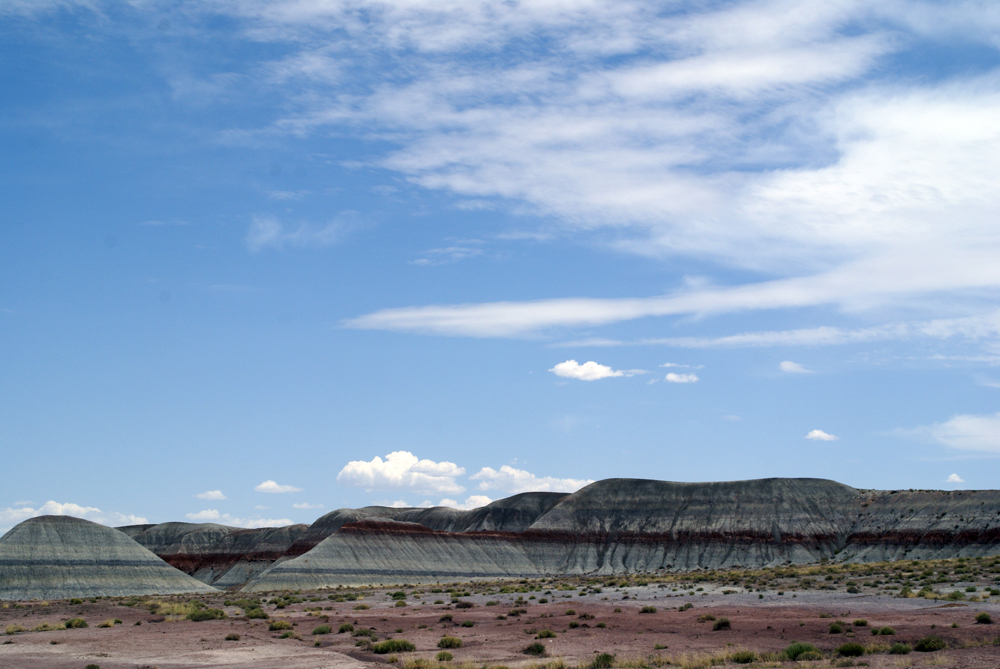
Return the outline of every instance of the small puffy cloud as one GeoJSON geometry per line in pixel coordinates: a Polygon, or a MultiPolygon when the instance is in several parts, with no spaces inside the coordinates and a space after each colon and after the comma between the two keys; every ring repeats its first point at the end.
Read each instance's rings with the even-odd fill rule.
{"type": "Polygon", "coordinates": [[[195,522],[212,522],[234,527],[238,527],[252,529],[266,527],[279,527],[293,524],[292,520],[286,518],[278,519],[254,518],[243,518],[235,517],[227,513],[221,513],[214,509],[206,509],[198,512],[185,514],[188,519],[195,522]]]}
{"type": "Polygon", "coordinates": [[[839,439],[837,436],[830,434],[818,429],[814,429],[808,433],[805,437],[807,439],[821,441],[835,441],[839,439]]]}
{"type": "Polygon", "coordinates": [[[451,462],[436,462],[425,459],[421,460],[408,451],[397,451],[388,454],[384,460],[377,456],[370,461],[351,461],[338,473],[337,482],[343,485],[368,489],[404,489],[429,493],[456,494],[464,492],[465,488],[458,484],[455,479],[466,473],[465,469],[451,462]]]}
{"type": "Polygon", "coordinates": [[[511,493],[532,492],[573,492],[593,482],[593,480],[561,479],[552,477],[538,477],[524,470],[517,469],[508,465],[504,465],[498,470],[488,467],[483,468],[469,479],[481,481],[478,486],[480,490],[494,490],[511,493]]]}
{"type": "Polygon", "coordinates": [[[258,492],[273,493],[279,493],[302,492],[303,489],[288,485],[279,484],[272,480],[267,480],[254,487],[254,490],[258,492]]]}
{"type": "Polygon", "coordinates": [[[4,533],[11,526],[29,518],[47,515],[63,515],[77,517],[108,526],[114,526],[144,524],[149,523],[146,518],[130,514],[124,514],[116,512],[103,512],[100,508],[83,506],[73,503],[60,503],[50,500],[36,509],[28,504],[19,503],[12,507],[0,510],[0,524],[4,533]]]}
{"type": "Polygon", "coordinates": [[[593,361],[589,361],[581,365],[576,360],[569,360],[560,363],[548,370],[560,377],[577,379],[584,381],[592,381],[605,378],[626,376],[624,372],[620,370],[614,370],[608,366],[599,364],[593,361]]]}
{"type": "Polygon", "coordinates": [[[956,449],[1000,454],[1000,412],[994,414],[980,415],[956,415],[947,421],[920,428],[912,432],[928,436],[935,441],[952,448],[956,449]]]}
{"type": "Polygon", "coordinates": [[[671,372],[666,375],[665,381],[672,383],[694,383],[699,381],[699,377],[693,373],[689,374],[684,373],[680,374],[671,372]]]}
{"type": "Polygon", "coordinates": [[[812,373],[812,371],[797,363],[790,361],[782,361],[779,365],[779,369],[784,372],[788,373],[807,374],[812,373]]]}
{"type": "Polygon", "coordinates": [[[295,503],[291,506],[296,509],[306,510],[309,509],[320,509],[325,508],[323,504],[296,503],[295,503]]]}
{"type": "Polygon", "coordinates": [[[966,481],[960,477],[957,473],[953,473],[946,479],[946,483],[965,483],[966,481]]]}
{"type": "Polygon", "coordinates": [[[438,506],[442,506],[454,508],[462,510],[469,510],[485,506],[494,500],[484,495],[474,495],[467,498],[465,502],[461,503],[447,498],[441,500],[438,506]]]}
{"type": "MultiPolygon", "coordinates": [[[[391,508],[410,508],[410,505],[406,501],[402,500],[397,500],[388,505],[391,508]]],[[[429,502],[427,506],[430,506],[429,502]]]]}
{"type": "Polygon", "coordinates": [[[228,498],[219,490],[211,490],[202,493],[196,494],[195,497],[204,500],[225,500],[228,498]]]}

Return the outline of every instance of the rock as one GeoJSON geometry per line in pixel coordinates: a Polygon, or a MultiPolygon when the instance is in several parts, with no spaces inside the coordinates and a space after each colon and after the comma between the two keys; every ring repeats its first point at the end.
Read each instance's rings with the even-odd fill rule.
{"type": "Polygon", "coordinates": [[[174,568],[119,531],[85,520],[67,516],[43,516],[25,520],[0,538],[0,599],[64,599],[74,597],[116,596],[216,592],[216,590],[174,568]]]}

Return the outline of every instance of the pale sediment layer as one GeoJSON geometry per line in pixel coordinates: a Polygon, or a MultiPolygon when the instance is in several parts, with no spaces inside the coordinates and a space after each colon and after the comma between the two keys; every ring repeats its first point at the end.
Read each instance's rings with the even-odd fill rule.
{"type": "Polygon", "coordinates": [[[117,530],[81,519],[65,516],[42,516],[24,521],[0,538],[0,599],[15,600],[107,596],[212,592],[216,590],[174,568],[117,530]]]}

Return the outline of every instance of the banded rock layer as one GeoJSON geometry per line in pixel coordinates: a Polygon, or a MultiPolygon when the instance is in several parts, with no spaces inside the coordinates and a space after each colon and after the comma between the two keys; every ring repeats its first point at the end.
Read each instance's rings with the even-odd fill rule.
{"type": "Polygon", "coordinates": [[[279,561],[244,586],[251,591],[375,584],[445,582],[477,579],[574,574],[609,574],[733,567],[757,567],[822,560],[869,561],[903,558],[932,558],[1000,554],[1000,491],[862,491],[825,479],[774,479],[717,483],[677,483],[643,480],[613,479],[596,482],[570,495],[562,496],[525,529],[513,531],[441,531],[414,522],[401,522],[406,513],[378,518],[362,509],[355,515],[343,510],[324,516],[340,523],[337,530],[304,554],[279,561]]]}
{"type": "Polygon", "coordinates": [[[216,592],[213,588],[174,568],[118,531],[89,521],[67,516],[43,516],[23,521],[0,538],[0,599],[11,600],[42,599],[61,599],[75,597],[114,596],[216,592]]]}

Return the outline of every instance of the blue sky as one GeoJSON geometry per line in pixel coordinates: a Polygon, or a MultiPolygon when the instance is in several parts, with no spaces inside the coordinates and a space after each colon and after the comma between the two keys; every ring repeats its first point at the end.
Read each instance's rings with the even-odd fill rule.
{"type": "Polygon", "coordinates": [[[39,513],[70,513],[112,524],[191,519],[250,526],[309,521],[331,509],[377,503],[475,505],[527,489],[570,490],[609,476],[695,481],[814,475],[865,488],[997,488],[1000,481],[1000,78],[1000,11],[992,2],[853,2],[442,1],[2,0],[0,4],[0,222],[0,443],[4,452],[0,529],[39,513]]]}

